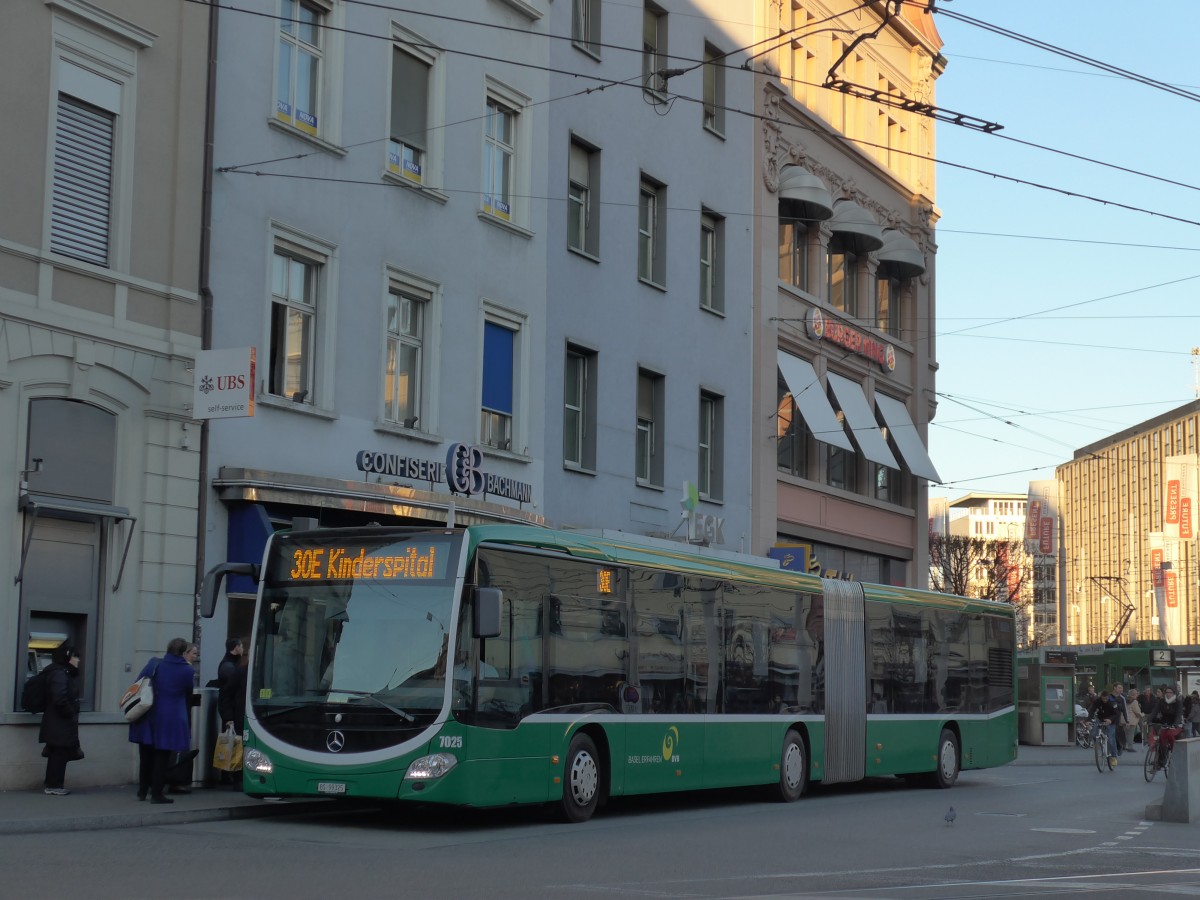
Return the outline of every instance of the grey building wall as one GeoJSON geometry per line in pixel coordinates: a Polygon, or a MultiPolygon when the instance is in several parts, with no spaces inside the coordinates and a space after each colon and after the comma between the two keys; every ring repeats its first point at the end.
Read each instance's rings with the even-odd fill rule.
{"type": "MultiPolygon", "coordinates": [[[[680,503],[684,482],[698,482],[699,395],[702,389],[721,399],[723,410],[719,467],[720,488],[697,504],[697,513],[723,519],[723,538],[710,542],[721,549],[749,552],[750,448],[755,436],[751,423],[753,300],[753,119],[738,113],[753,109],[753,74],[739,68],[755,38],[752,3],[688,2],[661,4],[667,37],[667,67],[680,72],[666,81],[667,102],[654,102],[641,85],[643,5],[598,4],[601,28],[597,45],[560,40],[551,43],[551,96],[569,98],[549,105],[549,161],[545,192],[550,197],[547,256],[547,424],[544,447],[547,514],[566,525],[686,538],[680,503]],[[574,466],[564,461],[562,383],[567,345],[595,351],[594,465],[574,466]],[[568,148],[573,139],[587,144],[598,157],[599,191],[593,191],[591,215],[599,220],[598,249],[585,255],[567,247],[568,148]],[[638,368],[663,376],[662,473],[654,485],[638,485],[635,475],[638,368]],[[666,188],[665,280],[660,288],[638,279],[639,180],[644,176],[660,181],[666,188]],[[700,308],[700,255],[701,209],[721,217],[721,311],[700,308]],[[720,130],[704,127],[704,66],[706,45],[728,55],[714,69],[724,86],[720,130]],[[575,93],[590,87],[605,89],[582,95],[575,93]]],[[[571,35],[572,3],[553,4],[550,27],[555,34],[571,35]]]]}

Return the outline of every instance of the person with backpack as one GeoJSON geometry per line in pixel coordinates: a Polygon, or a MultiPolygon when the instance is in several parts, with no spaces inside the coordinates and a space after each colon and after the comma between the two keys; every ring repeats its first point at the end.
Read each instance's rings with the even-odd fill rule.
{"type": "Polygon", "coordinates": [[[51,664],[37,677],[43,679],[45,706],[38,739],[45,745],[43,753],[47,760],[44,782],[44,795],[65,796],[71,792],[64,787],[67,762],[83,758],[79,737],[79,714],[80,704],[77,683],[80,658],[74,646],[64,642],[53,652],[51,664]]]}

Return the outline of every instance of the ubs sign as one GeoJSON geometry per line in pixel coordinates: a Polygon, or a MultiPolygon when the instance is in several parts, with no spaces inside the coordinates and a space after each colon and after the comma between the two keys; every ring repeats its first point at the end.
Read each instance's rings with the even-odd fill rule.
{"type": "Polygon", "coordinates": [[[506,477],[488,473],[482,470],[483,452],[479,447],[456,442],[449,447],[445,462],[365,450],[359,451],[356,456],[356,467],[362,472],[445,484],[452,494],[470,496],[477,494],[501,496],[522,503],[532,502],[532,485],[506,477]]]}

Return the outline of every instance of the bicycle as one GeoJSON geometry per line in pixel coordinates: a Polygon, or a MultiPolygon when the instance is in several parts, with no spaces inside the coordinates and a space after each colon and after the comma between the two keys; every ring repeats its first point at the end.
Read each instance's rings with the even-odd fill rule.
{"type": "Polygon", "coordinates": [[[1114,757],[1110,755],[1108,740],[1108,727],[1098,720],[1093,720],[1094,725],[1092,737],[1095,762],[1098,772],[1112,771],[1115,767],[1114,757]]]}
{"type": "Polygon", "coordinates": [[[1177,738],[1182,733],[1182,728],[1174,727],[1165,727],[1161,725],[1151,725],[1147,749],[1144,762],[1144,777],[1147,782],[1153,781],[1156,773],[1161,770],[1165,778],[1170,779],[1170,767],[1173,755],[1174,745],[1173,739],[1160,760],[1159,745],[1162,737],[1177,738]]]}
{"type": "Polygon", "coordinates": [[[1086,717],[1081,716],[1075,720],[1075,742],[1077,746],[1086,749],[1091,749],[1093,741],[1093,737],[1091,727],[1091,721],[1086,717]]]}

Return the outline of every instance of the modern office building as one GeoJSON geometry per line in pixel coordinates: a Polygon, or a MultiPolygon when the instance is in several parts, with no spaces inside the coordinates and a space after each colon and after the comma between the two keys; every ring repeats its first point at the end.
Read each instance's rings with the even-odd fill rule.
{"type": "Polygon", "coordinates": [[[1164,640],[1173,645],[1200,645],[1200,600],[1197,595],[1197,518],[1200,508],[1197,474],[1200,463],[1197,433],[1200,428],[1200,402],[1192,402],[1074,451],[1074,458],[1056,469],[1062,517],[1063,616],[1068,644],[1127,643],[1140,640],[1164,640]]]}
{"type": "Polygon", "coordinates": [[[0,517],[0,617],[0,790],[41,785],[45,764],[37,741],[39,717],[20,711],[21,687],[60,643],[69,642],[80,652],[81,731],[88,765],[70,767],[70,784],[126,782],[134,775],[127,730],[115,702],[143,662],[175,636],[192,636],[197,547],[196,534],[200,442],[190,411],[192,364],[201,339],[200,262],[206,60],[209,12],[203,5],[102,0],[19,0],[7,4],[0,39],[0,115],[5,123],[0,241],[0,468],[6,473],[5,508],[0,517]]]}

